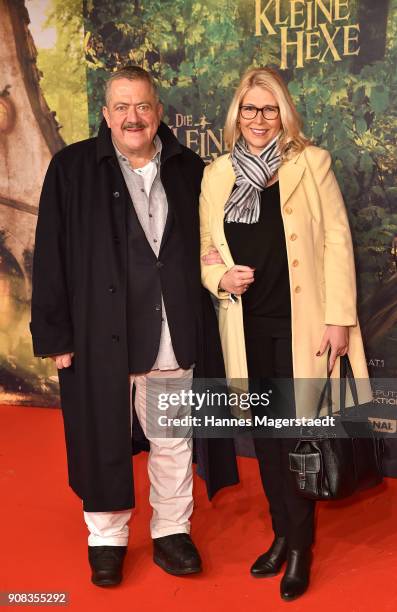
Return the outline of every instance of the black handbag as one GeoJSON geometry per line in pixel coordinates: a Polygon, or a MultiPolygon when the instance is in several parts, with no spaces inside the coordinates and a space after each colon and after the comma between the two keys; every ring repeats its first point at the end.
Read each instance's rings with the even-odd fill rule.
{"type": "MultiPolygon", "coordinates": [[[[289,467],[293,474],[297,492],[304,497],[315,500],[331,500],[345,498],[357,491],[373,487],[382,482],[381,455],[383,441],[377,438],[368,420],[361,416],[357,390],[350,362],[346,355],[340,358],[340,414],[336,416],[337,428],[322,430],[318,434],[309,429],[302,435],[293,452],[289,452],[289,467]],[[354,403],[354,409],[346,411],[346,384],[348,380],[354,403]]],[[[335,416],[332,412],[331,379],[328,373],[327,381],[321,394],[317,410],[317,417],[326,397],[329,416],[335,416]]]]}

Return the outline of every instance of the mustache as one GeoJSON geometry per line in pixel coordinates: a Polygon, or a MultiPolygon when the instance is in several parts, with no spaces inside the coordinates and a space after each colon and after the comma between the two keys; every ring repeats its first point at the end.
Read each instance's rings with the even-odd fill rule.
{"type": "Polygon", "coordinates": [[[135,122],[137,123],[130,122],[126,122],[122,127],[123,130],[128,129],[134,129],[145,128],[148,126],[143,122],[135,122]]]}

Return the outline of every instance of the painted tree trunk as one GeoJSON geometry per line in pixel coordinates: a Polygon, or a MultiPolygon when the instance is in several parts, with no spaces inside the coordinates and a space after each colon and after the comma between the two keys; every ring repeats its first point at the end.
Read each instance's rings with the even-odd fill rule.
{"type": "Polygon", "coordinates": [[[53,154],[65,145],[58,132],[58,125],[41,92],[39,83],[40,74],[36,65],[37,52],[28,28],[29,17],[23,0],[0,0],[0,229],[3,235],[2,248],[8,250],[16,260],[25,280],[25,298],[28,298],[30,284],[29,255],[33,247],[34,236],[39,196],[45,171],[53,154]]]}

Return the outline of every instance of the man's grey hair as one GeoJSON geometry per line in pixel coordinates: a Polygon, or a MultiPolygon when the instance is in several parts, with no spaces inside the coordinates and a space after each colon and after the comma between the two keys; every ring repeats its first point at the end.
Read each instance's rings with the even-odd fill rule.
{"type": "Polygon", "coordinates": [[[111,86],[114,81],[121,79],[127,79],[131,81],[138,80],[146,81],[150,85],[157,102],[159,102],[159,94],[157,86],[152,76],[149,72],[137,65],[127,65],[110,74],[105,83],[105,103],[107,107],[109,103],[111,86]]]}

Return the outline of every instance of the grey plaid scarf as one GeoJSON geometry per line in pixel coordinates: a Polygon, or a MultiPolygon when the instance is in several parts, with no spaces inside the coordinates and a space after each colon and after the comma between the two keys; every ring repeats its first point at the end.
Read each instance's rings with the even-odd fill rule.
{"type": "Polygon", "coordinates": [[[260,194],[277,171],[281,164],[281,157],[278,148],[278,142],[279,136],[277,135],[266,147],[259,156],[251,153],[243,139],[239,139],[234,148],[231,154],[231,160],[236,176],[236,187],[232,192],[225,206],[225,222],[236,222],[252,224],[258,222],[260,211],[260,194]]]}

